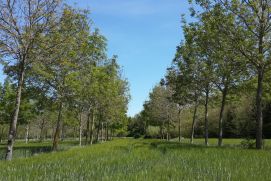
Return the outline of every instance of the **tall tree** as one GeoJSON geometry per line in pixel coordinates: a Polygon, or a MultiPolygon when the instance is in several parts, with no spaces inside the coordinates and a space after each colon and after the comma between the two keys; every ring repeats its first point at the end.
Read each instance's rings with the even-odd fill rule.
{"type": "Polygon", "coordinates": [[[24,84],[25,73],[26,69],[31,63],[30,58],[32,53],[36,48],[35,44],[39,40],[39,36],[43,33],[47,32],[54,25],[55,15],[60,3],[60,0],[27,0],[23,1],[17,0],[1,0],[0,3],[0,53],[2,56],[1,58],[7,67],[12,66],[16,66],[16,78],[17,86],[15,106],[12,120],[10,126],[7,147],[6,160],[11,160],[12,156],[13,146],[16,134],[16,129],[18,117],[20,106],[22,89],[24,84]]]}
{"type": "Polygon", "coordinates": [[[36,81],[40,82],[50,87],[50,89],[48,89],[49,93],[55,100],[58,105],[58,115],[56,128],[54,136],[53,146],[53,150],[57,150],[60,135],[62,126],[64,106],[68,106],[67,105],[68,100],[74,97],[73,86],[74,83],[77,79],[80,70],[79,63],[81,60],[81,55],[85,49],[84,49],[88,42],[87,42],[89,34],[88,16],[88,12],[74,9],[70,7],[66,6],[59,21],[59,23],[52,32],[41,38],[47,40],[47,44],[42,44],[43,48],[35,53],[40,54],[41,63],[32,65],[34,68],[36,81]],[[53,45],[56,46],[54,49],[47,48],[53,45]],[[57,42],[61,42],[60,44],[57,42]]]}

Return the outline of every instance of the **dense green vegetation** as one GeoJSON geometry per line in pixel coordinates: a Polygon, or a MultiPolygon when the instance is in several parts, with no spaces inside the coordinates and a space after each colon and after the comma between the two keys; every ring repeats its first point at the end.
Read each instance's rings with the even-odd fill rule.
{"type": "MultiPolygon", "coordinates": [[[[38,155],[31,158],[21,159],[16,159],[8,163],[1,162],[0,167],[0,180],[86,180],[161,180],[255,180],[269,180],[270,176],[270,160],[271,158],[270,151],[265,151],[249,150],[232,147],[219,148],[213,147],[206,148],[202,145],[191,145],[183,143],[154,140],[117,139],[117,140],[82,148],[73,148],[68,151],[38,155]]],[[[239,140],[226,140],[224,141],[228,143],[238,144],[239,140]]]]}

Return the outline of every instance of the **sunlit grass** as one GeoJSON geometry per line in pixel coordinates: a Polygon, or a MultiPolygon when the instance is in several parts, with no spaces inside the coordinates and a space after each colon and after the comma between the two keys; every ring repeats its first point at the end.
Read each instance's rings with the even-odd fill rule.
{"type": "Polygon", "coordinates": [[[119,139],[112,141],[82,148],[76,147],[62,152],[41,154],[30,158],[26,158],[16,159],[10,162],[0,161],[0,180],[126,180],[222,180],[270,180],[271,176],[271,152],[267,150],[258,151],[256,150],[248,150],[235,147],[227,148],[206,147],[199,145],[190,145],[185,143],[181,144],[174,142],[166,142],[158,140],[119,139]]]}

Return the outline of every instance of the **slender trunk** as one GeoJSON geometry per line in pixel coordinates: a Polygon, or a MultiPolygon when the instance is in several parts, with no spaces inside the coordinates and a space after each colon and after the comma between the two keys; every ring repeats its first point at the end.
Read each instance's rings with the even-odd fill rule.
{"type": "Polygon", "coordinates": [[[65,137],[65,124],[63,122],[62,125],[60,132],[61,132],[60,136],[61,134],[61,141],[63,141],[65,137]]]}
{"type": "Polygon", "coordinates": [[[15,143],[16,131],[17,123],[19,112],[21,100],[21,96],[22,90],[24,84],[25,66],[25,60],[23,60],[20,64],[20,70],[19,74],[18,85],[16,95],[15,109],[14,110],[13,118],[10,124],[9,132],[8,137],[6,154],[5,158],[6,160],[10,160],[12,159],[13,149],[14,141],[15,143]]]}
{"type": "Polygon", "coordinates": [[[1,129],[0,138],[0,142],[1,144],[3,140],[3,136],[4,134],[3,135],[4,129],[4,125],[1,125],[1,129]]]}
{"type": "Polygon", "coordinates": [[[169,109],[167,105],[167,135],[166,134],[167,138],[167,141],[169,141],[170,137],[169,133],[170,125],[169,111],[168,110],[169,109]]]}
{"type": "Polygon", "coordinates": [[[223,142],[222,144],[223,134],[223,119],[225,106],[226,100],[228,89],[227,85],[226,85],[222,92],[222,99],[220,112],[219,119],[219,135],[218,142],[218,146],[222,146],[223,142]]]}
{"type": "Polygon", "coordinates": [[[96,136],[96,140],[94,141],[98,142],[99,141],[99,137],[101,124],[101,120],[99,120],[97,131],[96,136]]]}
{"type": "Polygon", "coordinates": [[[83,145],[82,144],[82,114],[80,111],[79,124],[79,146],[83,145]]]}
{"type": "Polygon", "coordinates": [[[90,132],[90,143],[92,146],[93,142],[94,128],[95,124],[95,115],[94,108],[91,113],[91,122],[90,129],[91,127],[90,132]]]}
{"type": "Polygon", "coordinates": [[[43,140],[43,131],[45,124],[45,120],[43,117],[42,122],[40,129],[40,142],[44,141],[43,140]]]}
{"type": "Polygon", "coordinates": [[[195,104],[193,117],[192,126],[191,134],[190,143],[193,144],[194,136],[195,129],[196,119],[197,114],[198,102],[198,98],[196,98],[195,104]]]}
{"type": "Polygon", "coordinates": [[[110,133],[111,135],[111,140],[113,140],[114,134],[114,132],[113,127],[110,132],[112,133],[110,133]]]}
{"type": "Polygon", "coordinates": [[[77,126],[75,126],[73,132],[73,136],[75,141],[77,138],[77,126]]]}
{"type": "Polygon", "coordinates": [[[178,133],[179,138],[179,142],[181,142],[181,108],[179,108],[178,115],[178,127],[179,135],[178,133]]]}
{"type": "Polygon", "coordinates": [[[52,126],[51,130],[52,128],[51,137],[52,143],[54,139],[55,130],[54,132],[54,124],[52,124],[52,126]]]}
{"type": "Polygon", "coordinates": [[[90,109],[87,116],[87,126],[86,135],[85,144],[87,145],[88,144],[88,140],[90,131],[90,109]]]}
{"type": "Polygon", "coordinates": [[[59,111],[58,116],[56,129],[54,134],[53,145],[53,151],[57,151],[59,140],[61,126],[62,112],[63,104],[61,100],[59,106],[59,111]]]}
{"type": "Polygon", "coordinates": [[[162,126],[160,126],[160,139],[162,140],[163,139],[163,135],[162,126]]]}
{"type": "Polygon", "coordinates": [[[167,126],[167,141],[171,140],[170,139],[170,135],[169,133],[170,123],[169,118],[168,117],[167,126]]]}
{"type": "Polygon", "coordinates": [[[256,148],[258,149],[262,149],[263,147],[263,141],[262,137],[263,137],[262,133],[263,125],[262,105],[262,100],[263,84],[264,72],[263,68],[259,68],[258,73],[258,83],[256,99],[256,117],[257,115],[256,124],[257,124],[256,129],[257,127],[256,136],[256,148]]]}
{"type": "Polygon", "coordinates": [[[110,140],[109,139],[109,133],[108,122],[106,122],[106,141],[110,140]]]}
{"type": "Polygon", "coordinates": [[[45,140],[47,140],[48,134],[47,136],[48,132],[48,127],[45,131],[45,140]]]}
{"type": "Polygon", "coordinates": [[[25,140],[26,145],[28,143],[29,133],[29,124],[27,124],[26,127],[25,140]]]}
{"type": "Polygon", "coordinates": [[[104,123],[102,121],[101,126],[102,126],[101,129],[101,140],[103,143],[103,133],[104,135],[103,129],[104,131],[104,125],[103,127],[104,123]]]}
{"type": "Polygon", "coordinates": [[[208,142],[208,134],[209,136],[208,131],[209,126],[208,115],[208,110],[209,96],[209,86],[206,91],[205,104],[205,144],[207,147],[209,143],[208,142]]]}

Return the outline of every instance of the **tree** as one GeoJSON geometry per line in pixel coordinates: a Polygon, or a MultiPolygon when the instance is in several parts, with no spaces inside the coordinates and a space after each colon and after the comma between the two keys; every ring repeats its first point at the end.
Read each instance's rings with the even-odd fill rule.
{"type": "Polygon", "coordinates": [[[55,14],[59,6],[60,2],[59,0],[28,0],[24,1],[12,0],[1,0],[0,3],[1,10],[0,15],[0,49],[1,59],[4,64],[6,68],[10,68],[15,67],[15,73],[16,81],[17,85],[15,106],[12,120],[11,121],[8,139],[6,158],[7,161],[12,159],[13,144],[15,139],[17,122],[20,107],[22,90],[24,83],[25,73],[27,68],[32,62],[30,61],[31,53],[37,48],[35,45],[38,40],[39,42],[39,36],[43,33],[47,32],[54,24],[55,14]]]}
{"type": "Polygon", "coordinates": [[[48,89],[49,93],[55,100],[58,105],[58,115],[56,129],[54,137],[53,146],[53,150],[57,150],[62,125],[63,111],[65,104],[70,99],[74,97],[73,86],[74,82],[76,81],[80,70],[79,63],[81,60],[81,56],[84,52],[88,42],[89,30],[88,20],[87,16],[88,12],[84,11],[77,10],[70,7],[66,6],[63,12],[58,24],[53,31],[42,38],[48,41],[41,46],[44,47],[35,53],[40,54],[41,63],[32,65],[35,71],[34,78],[38,82],[42,82],[41,86],[45,85],[51,87],[48,89]],[[58,45],[57,48],[51,49],[47,47],[54,45],[58,45]]]}

